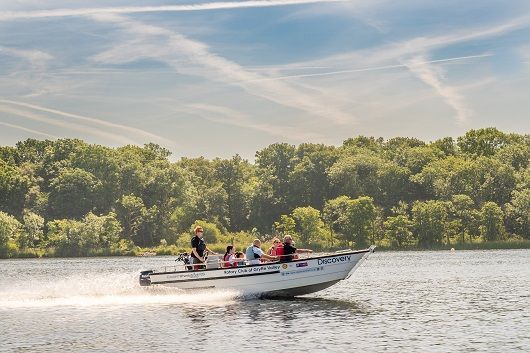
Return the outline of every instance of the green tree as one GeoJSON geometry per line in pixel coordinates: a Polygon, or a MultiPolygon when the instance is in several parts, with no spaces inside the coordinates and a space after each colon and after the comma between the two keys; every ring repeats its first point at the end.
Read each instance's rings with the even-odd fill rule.
{"type": "Polygon", "coordinates": [[[0,211],[0,258],[4,258],[8,256],[8,242],[12,239],[18,239],[23,231],[22,224],[12,216],[4,212],[0,211]]]}
{"type": "Polygon", "coordinates": [[[501,162],[511,166],[517,171],[524,169],[529,166],[530,162],[530,146],[522,143],[514,144],[508,145],[500,150],[495,154],[495,158],[501,162]]]}
{"type": "Polygon", "coordinates": [[[493,156],[495,152],[504,147],[510,143],[510,136],[494,128],[493,127],[475,130],[470,130],[463,136],[458,138],[458,146],[463,153],[479,156],[493,156]]]}
{"type": "Polygon", "coordinates": [[[400,200],[408,199],[408,195],[410,172],[407,168],[399,166],[395,162],[386,161],[380,157],[372,154],[361,153],[353,156],[349,156],[339,159],[329,170],[329,176],[336,194],[341,195],[346,195],[353,198],[365,195],[373,198],[384,207],[388,209],[394,205],[400,200]]]}
{"type": "Polygon", "coordinates": [[[411,244],[413,239],[413,235],[411,231],[412,227],[412,223],[406,215],[397,215],[388,217],[384,223],[385,237],[390,240],[390,241],[393,246],[402,247],[411,244]]]}
{"type": "Polygon", "coordinates": [[[503,213],[500,207],[496,203],[492,202],[486,202],[483,206],[481,210],[481,222],[480,231],[482,236],[485,241],[494,241],[502,239],[505,232],[503,220],[503,213]]]}
{"type": "Polygon", "coordinates": [[[476,204],[481,204],[487,201],[493,201],[500,204],[507,203],[510,199],[511,193],[515,187],[516,180],[513,168],[502,163],[492,158],[482,157],[475,159],[467,159],[460,157],[448,157],[444,159],[435,161],[429,164],[418,174],[412,177],[413,181],[418,183],[424,187],[427,191],[429,196],[445,200],[449,200],[454,195],[462,194],[470,196],[476,204]]]}
{"type": "Polygon", "coordinates": [[[60,171],[59,175],[52,180],[50,188],[49,205],[52,215],[56,218],[64,218],[79,219],[92,209],[93,209],[96,202],[95,198],[101,186],[101,182],[91,173],[78,168],[72,169],[68,168],[60,171]]]}
{"type": "Polygon", "coordinates": [[[422,171],[423,168],[428,164],[443,157],[444,156],[443,152],[438,149],[431,146],[422,146],[418,147],[414,147],[405,149],[399,154],[394,157],[396,162],[401,166],[408,168],[412,174],[416,174],[422,171]]]}
{"type": "MultiPolygon", "coordinates": [[[[190,229],[190,233],[193,234],[195,227],[200,226],[203,228],[204,232],[204,237],[207,242],[214,243],[221,237],[222,233],[221,231],[215,223],[209,222],[202,220],[196,220],[190,229]]],[[[191,241],[192,236],[189,236],[187,241],[191,241]]]]}
{"type": "Polygon", "coordinates": [[[475,206],[473,200],[469,196],[465,195],[454,195],[451,200],[451,214],[455,227],[456,231],[460,234],[460,240],[462,244],[465,243],[465,235],[468,234],[470,242],[472,241],[472,236],[476,233],[474,230],[478,216],[478,215],[474,207],[475,206]]]}
{"type": "Polygon", "coordinates": [[[226,203],[227,210],[228,226],[229,231],[239,231],[248,227],[249,203],[250,194],[246,186],[247,182],[251,175],[252,170],[248,162],[243,160],[238,154],[229,160],[216,160],[214,165],[216,178],[220,183],[226,194],[226,200],[222,200],[226,203]]]}
{"type": "Polygon", "coordinates": [[[44,231],[44,218],[39,215],[34,213],[30,211],[25,211],[23,217],[24,237],[25,239],[18,244],[20,248],[32,247],[33,248],[43,239],[44,231]]]}
{"type": "Polygon", "coordinates": [[[349,205],[352,199],[347,196],[341,196],[327,201],[324,207],[323,214],[323,218],[325,222],[329,228],[329,238],[331,241],[331,246],[333,246],[333,241],[335,238],[342,239],[346,239],[347,225],[347,218],[344,216],[347,214],[349,205]]]}
{"type": "Polygon", "coordinates": [[[290,191],[295,205],[308,205],[321,210],[325,202],[329,197],[331,192],[331,186],[327,171],[337,160],[339,155],[335,148],[322,145],[305,143],[300,145],[297,149],[297,161],[290,175],[290,191]]]}
{"type": "Polygon", "coordinates": [[[302,245],[308,245],[314,242],[322,243],[324,236],[324,224],[321,218],[320,211],[311,207],[298,207],[293,210],[291,215],[295,222],[296,226],[296,232],[302,245]]]}
{"type": "Polygon", "coordinates": [[[447,211],[447,206],[444,202],[433,200],[425,202],[414,202],[412,209],[412,215],[413,227],[418,238],[418,243],[420,247],[430,248],[437,245],[441,244],[445,234],[446,229],[447,211]]]}
{"type": "Polygon", "coordinates": [[[508,223],[513,231],[517,234],[527,239],[530,239],[530,189],[525,189],[520,191],[514,191],[512,199],[510,203],[506,205],[506,212],[508,220],[508,223]]]}
{"type": "Polygon", "coordinates": [[[436,148],[443,152],[445,156],[449,156],[458,154],[457,146],[455,142],[452,137],[446,137],[432,142],[429,146],[436,148]]]}
{"type": "Polygon", "coordinates": [[[141,198],[134,195],[123,195],[117,203],[117,217],[123,227],[123,238],[129,240],[137,239],[139,233],[149,216],[148,211],[141,198]]]}
{"type": "Polygon", "coordinates": [[[99,249],[107,249],[118,243],[122,228],[119,222],[116,218],[116,214],[112,213],[100,216],[97,216],[92,213],[88,213],[83,220],[81,235],[82,243],[82,247],[86,249],[87,251],[99,249]]]}
{"type": "Polygon", "coordinates": [[[82,222],[74,220],[63,219],[59,220],[55,220],[47,222],[47,227],[48,231],[47,235],[48,239],[48,247],[53,248],[55,255],[64,256],[79,256],[86,255],[82,248],[82,222]]]}
{"type": "Polygon", "coordinates": [[[31,186],[31,179],[21,171],[19,167],[9,165],[1,159],[0,161],[0,210],[16,216],[21,217],[25,201],[25,196],[27,193],[31,186]]]}
{"type": "Polygon", "coordinates": [[[371,197],[363,196],[351,201],[347,209],[347,215],[346,215],[348,224],[347,227],[349,229],[347,240],[354,242],[356,247],[361,248],[366,247],[370,241],[373,229],[373,223],[375,222],[377,215],[377,211],[375,206],[371,197]]]}
{"type": "MultiPolygon", "coordinates": [[[[253,196],[253,203],[261,205],[255,211],[254,219],[256,219],[258,224],[267,227],[282,214],[288,214],[292,207],[290,188],[290,175],[294,168],[296,152],[295,146],[285,143],[279,143],[271,145],[256,153],[257,175],[259,179],[258,188],[253,196]]],[[[261,230],[267,230],[260,226],[261,230]]]]}
{"type": "Polygon", "coordinates": [[[78,168],[90,173],[100,182],[100,186],[97,190],[97,194],[94,197],[94,208],[103,213],[109,212],[114,205],[114,203],[120,196],[120,170],[119,161],[115,155],[115,151],[110,148],[97,145],[87,145],[81,147],[72,154],[71,163],[73,167],[78,168]]]}
{"type": "Polygon", "coordinates": [[[289,234],[290,235],[295,235],[296,233],[296,221],[291,217],[287,215],[280,215],[280,220],[274,223],[274,229],[281,234],[285,235],[289,234]]]}

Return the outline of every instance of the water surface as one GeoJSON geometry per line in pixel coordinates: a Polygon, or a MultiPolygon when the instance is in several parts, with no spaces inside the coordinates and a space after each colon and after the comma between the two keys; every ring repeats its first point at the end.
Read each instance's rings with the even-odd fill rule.
{"type": "Polygon", "coordinates": [[[268,300],[240,298],[236,292],[218,291],[191,293],[168,288],[141,288],[137,283],[137,275],[140,270],[174,265],[174,257],[0,260],[0,326],[2,341],[0,352],[104,351],[109,352],[181,352],[189,350],[215,352],[235,350],[270,352],[297,350],[316,352],[391,351],[418,352],[530,352],[530,250],[502,250],[496,251],[418,252],[375,252],[351,278],[323,291],[306,297],[287,300],[268,300]]]}

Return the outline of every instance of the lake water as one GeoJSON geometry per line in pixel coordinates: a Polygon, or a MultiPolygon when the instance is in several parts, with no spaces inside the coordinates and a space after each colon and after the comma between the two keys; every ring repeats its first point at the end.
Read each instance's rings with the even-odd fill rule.
{"type": "Polygon", "coordinates": [[[530,352],[530,250],[501,250],[497,251],[416,252],[376,252],[347,280],[314,295],[288,300],[242,299],[232,292],[183,293],[175,289],[139,287],[137,279],[140,270],[174,265],[174,257],[0,260],[0,352],[57,352],[62,351],[85,352],[95,351],[116,352],[176,352],[199,351],[211,352],[246,351],[270,352],[299,350],[311,352],[383,352],[530,352]]]}

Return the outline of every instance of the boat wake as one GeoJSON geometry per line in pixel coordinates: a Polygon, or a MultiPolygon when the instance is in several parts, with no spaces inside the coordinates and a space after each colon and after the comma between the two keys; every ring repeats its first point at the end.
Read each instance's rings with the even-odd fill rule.
{"type": "Polygon", "coordinates": [[[169,304],[225,306],[234,302],[239,295],[237,291],[219,290],[207,290],[191,293],[174,288],[160,287],[153,288],[139,287],[137,279],[137,273],[132,274],[104,274],[93,276],[72,276],[56,280],[20,282],[0,286],[0,310],[11,308],[69,306],[83,307],[90,306],[115,306],[169,304]]]}

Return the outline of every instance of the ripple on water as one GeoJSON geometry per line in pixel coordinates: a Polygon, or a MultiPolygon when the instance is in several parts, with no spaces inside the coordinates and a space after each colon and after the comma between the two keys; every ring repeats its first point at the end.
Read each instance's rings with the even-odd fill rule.
{"type": "Polygon", "coordinates": [[[0,351],[55,352],[59,351],[170,352],[187,350],[208,351],[255,349],[257,343],[260,351],[271,352],[294,349],[318,352],[362,350],[366,352],[395,351],[418,352],[509,352],[530,351],[530,292],[530,250],[505,251],[409,252],[374,253],[350,279],[319,293],[304,298],[268,300],[242,298],[234,291],[213,291],[190,293],[168,288],[142,288],[137,285],[137,274],[142,269],[173,265],[172,257],[129,258],[1,260],[3,276],[0,280],[0,312],[3,342],[0,351]]]}

